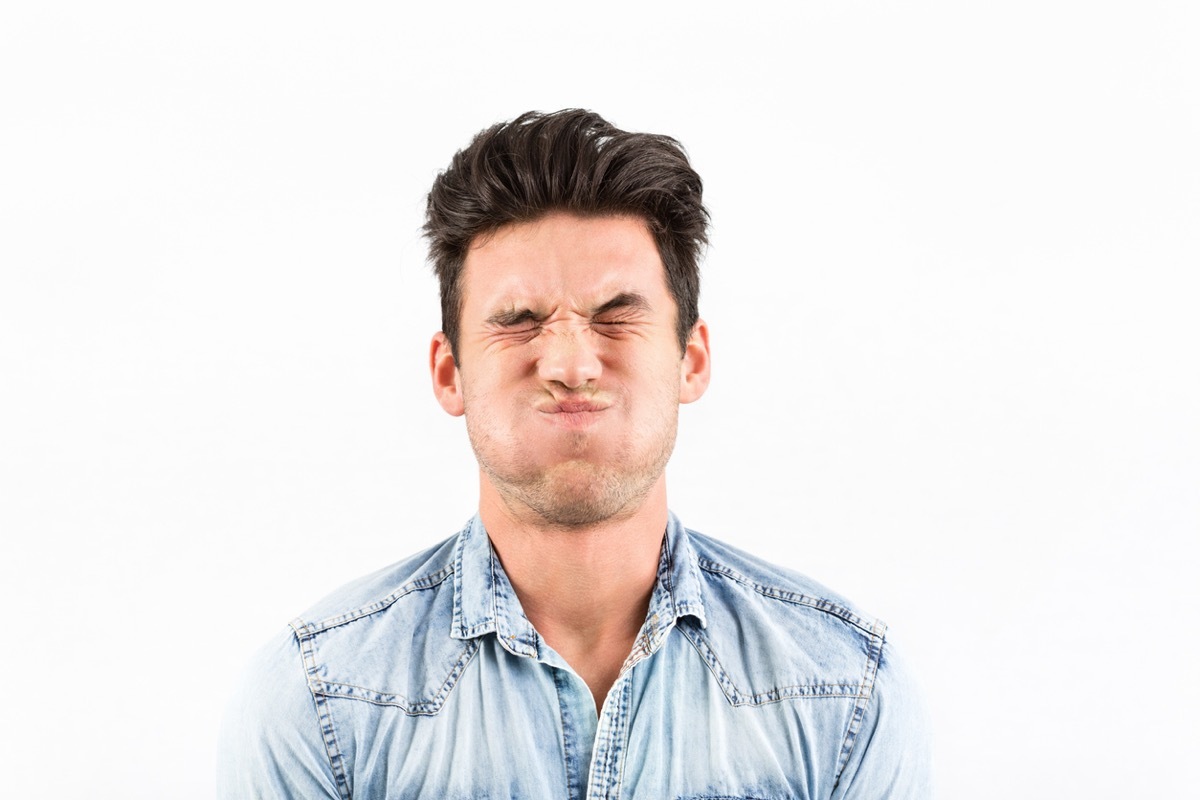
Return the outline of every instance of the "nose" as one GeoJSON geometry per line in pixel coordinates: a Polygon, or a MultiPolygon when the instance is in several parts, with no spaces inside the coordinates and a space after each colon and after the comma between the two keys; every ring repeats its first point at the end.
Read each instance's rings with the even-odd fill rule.
{"type": "Polygon", "coordinates": [[[597,380],[600,376],[602,365],[594,344],[585,333],[581,334],[574,330],[557,330],[543,337],[543,349],[538,364],[538,375],[544,381],[558,383],[571,390],[584,388],[589,382],[597,380]]]}

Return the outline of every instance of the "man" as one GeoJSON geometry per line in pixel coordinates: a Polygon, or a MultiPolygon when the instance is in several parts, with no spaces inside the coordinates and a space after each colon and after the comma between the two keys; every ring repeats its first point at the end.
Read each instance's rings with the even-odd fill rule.
{"type": "Polygon", "coordinates": [[[664,469],[674,445],[678,407],[702,396],[710,376],[709,330],[697,313],[699,255],[708,227],[699,178],[674,139],[621,131],[591,112],[529,113],[480,133],[434,182],[425,227],[441,289],[443,331],[433,337],[430,362],[434,392],[444,411],[464,418],[480,469],[479,512],[456,537],[342,589],[299,618],[259,656],[225,723],[220,770],[222,796],[232,798],[928,798],[928,736],[912,684],[885,635],[885,626],[808,579],[686,529],[667,509],[664,469]]]}

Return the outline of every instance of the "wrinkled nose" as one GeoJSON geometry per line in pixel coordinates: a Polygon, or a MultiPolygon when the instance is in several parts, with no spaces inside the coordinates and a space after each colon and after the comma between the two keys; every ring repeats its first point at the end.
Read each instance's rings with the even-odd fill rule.
{"type": "Polygon", "coordinates": [[[539,377],[545,381],[559,383],[571,390],[583,388],[586,384],[599,378],[601,371],[601,362],[593,344],[587,335],[581,335],[575,331],[557,331],[543,337],[543,350],[538,365],[539,377]]]}

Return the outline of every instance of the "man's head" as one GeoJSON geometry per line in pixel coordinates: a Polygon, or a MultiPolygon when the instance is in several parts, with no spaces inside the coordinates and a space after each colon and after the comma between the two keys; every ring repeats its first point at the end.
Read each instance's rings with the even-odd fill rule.
{"type": "Polygon", "coordinates": [[[702,184],[678,142],[666,136],[621,131],[593,112],[575,109],[546,114],[529,112],[508,123],[501,123],[479,133],[467,148],[456,153],[448,169],[438,176],[429,194],[424,231],[430,243],[430,254],[440,285],[443,333],[457,352],[462,304],[462,273],[469,247],[508,224],[533,221],[556,211],[585,217],[626,216],[643,220],[652,235],[664,267],[667,285],[676,305],[676,333],[682,351],[698,317],[699,254],[707,239],[708,214],[702,203],[702,184]]]}
{"type": "Polygon", "coordinates": [[[697,315],[697,252],[703,241],[706,215],[700,203],[700,183],[673,139],[622,133],[589,112],[569,111],[553,115],[529,115],[482,133],[438,180],[431,194],[428,229],[442,286],[444,330],[433,337],[430,360],[435,395],[448,414],[465,415],[468,434],[481,470],[481,513],[489,507],[554,528],[581,528],[665,506],[664,468],[674,446],[679,404],[700,398],[709,383],[708,327],[697,315]]]}

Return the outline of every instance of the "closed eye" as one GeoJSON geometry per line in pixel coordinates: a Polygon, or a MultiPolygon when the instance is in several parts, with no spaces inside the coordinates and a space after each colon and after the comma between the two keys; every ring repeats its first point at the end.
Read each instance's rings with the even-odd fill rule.
{"type": "Polygon", "coordinates": [[[650,310],[650,304],[643,295],[633,292],[622,292],[594,309],[592,323],[595,326],[607,332],[618,332],[643,320],[645,316],[650,310]]]}
{"type": "Polygon", "coordinates": [[[622,337],[631,332],[636,324],[636,320],[632,318],[619,318],[613,319],[593,320],[591,324],[594,331],[601,335],[611,338],[622,337]]]}
{"type": "Polygon", "coordinates": [[[500,312],[488,318],[487,323],[490,327],[499,328],[505,331],[516,331],[533,330],[540,326],[542,320],[533,311],[526,309],[521,310],[513,310],[500,312]]]}

